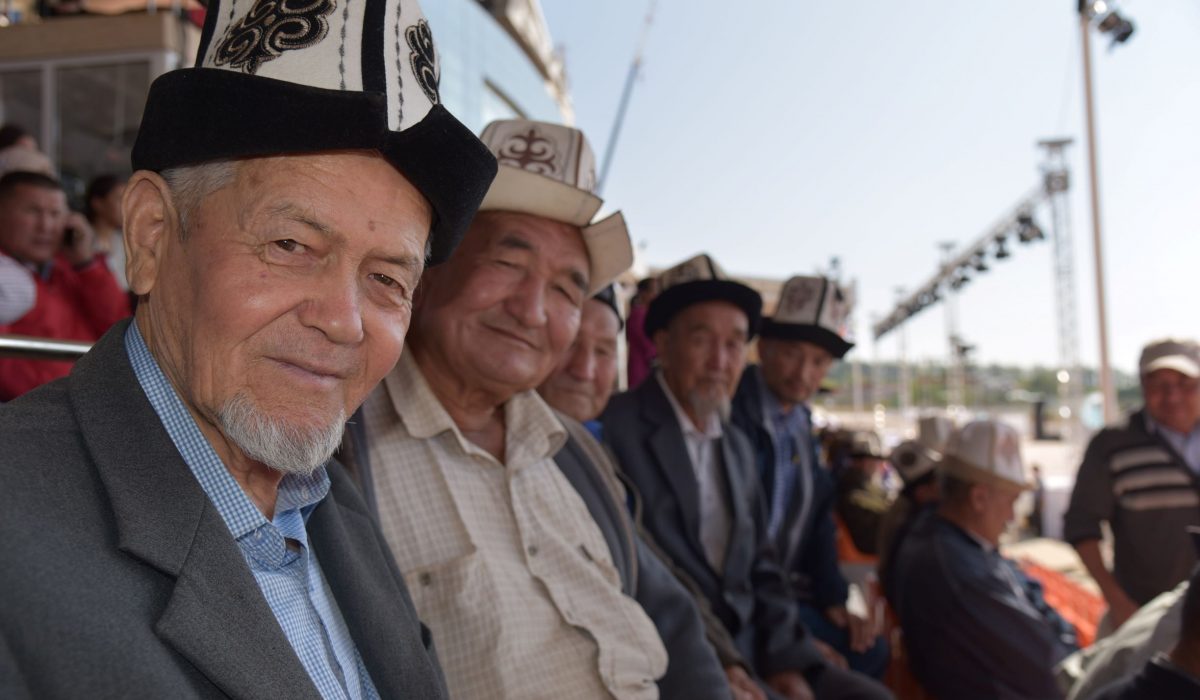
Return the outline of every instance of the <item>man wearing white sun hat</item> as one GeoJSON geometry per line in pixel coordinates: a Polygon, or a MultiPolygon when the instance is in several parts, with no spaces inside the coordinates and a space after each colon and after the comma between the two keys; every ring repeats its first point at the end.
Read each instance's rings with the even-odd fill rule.
{"type": "Polygon", "coordinates": [[[1020,494],[1030,488],[1021,460],[1018,432],[1006,424],[990,421],[974,421],[962,427],[949,441],[938,467],[942,496],[939,507],[920,514],[896,552],[890,594],[902,623],[913,673],[935,698],[1061,698],[1052,670],[1055,664],[1077,648],[1072,630],[1030,593],[1014,564],[999,554],[999,538],[1013,518],[1013,505],[1020,494]]]}
{"type": "Polygon", "coordinates": [[[554,124],[516,119],[490,123],[480,136],[500,162],[500,172],[462,244],[444,267],[426,276],[418,292],[409,351],[362,409],[366,436],[359,472],[373,493],[384,530],[424,622],[432,628],[452,696],[463,698],[504,697],[578,698],[727,697],[729,691],[714,652],[706,644],[696,608],[678,583],[636,540],[615,475],[587,459],[588,445],[601,452],[583,426],[551,410],[534,389],[549,377],[579,331],[582,305],[632,263],[632,249],[621,213],[592,222],[603,201],[595,195],[594,158],[581,131],[554,124]],[[584,454],[563,469],[554,458],[571,444],[584,454]]]}

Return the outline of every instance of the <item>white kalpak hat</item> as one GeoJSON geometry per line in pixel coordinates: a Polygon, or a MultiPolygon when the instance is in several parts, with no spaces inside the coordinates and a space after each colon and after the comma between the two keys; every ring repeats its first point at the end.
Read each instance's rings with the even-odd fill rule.
{"type": "Polygon", "coordinates": [[[761,332],[764,338],[776,338],[784,340],[801,340],[813,343],[825,349],[836,358],[842,357],[855,345],[845,339],[846,327],[854,302],[848,291],[827,278],[819,276],[795,276],[786,281],[781,291],[778,305],[773,316],[763,320],[761,332]]]}
{"type": "Polygon", "coordinates": [[[620,211],[592,224],[604,201],[596,194],[595,156],[581,130],[562,125],[523,119],[493,121],[485,127],[480,138],[496,157],[499,164],[499,172],[483,200],[480,211],[499,210],[531,214],[580,227],[590,260],[590,294],[595,294],[613,281],[633,264],[633,251],[625,220],[620,211]]]}
{"type": "Polygon", "coordinates": [[[438,90],[440,72],[432,33],[416,0],[209,0],[195,67],[169,71],[152,83],[131,157],[133,169],[159,171],[217,160],[357,149],[378,151],[416,187],[432,206],[434,216],[431,234],[431,264],[448,258],[472,219],[496,169],[495,161],[477,138],[441,105],[438,90]]]}
{"type": "Polygon", "coordinates": [[[940,467],[945,473],[968,482],[1024,490],[1033,488],[1026,478],[1020,452],[1019,435],[1010,425],[994,421],[981,420],[968,423],[952,436],[944,452],[940,467]]]}

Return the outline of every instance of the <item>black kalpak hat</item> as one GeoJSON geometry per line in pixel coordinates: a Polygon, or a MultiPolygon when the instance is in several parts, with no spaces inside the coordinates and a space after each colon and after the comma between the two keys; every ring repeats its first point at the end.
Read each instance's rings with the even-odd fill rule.
{"type": "Polygon", "coordinates": [[[764,338],[807,341],[823,348],[836,358],[841,358],[855,345],[845,339],[846,327],[853,302],[848,293],[833,281],[821,276],[794,276],[784,283],[775,315],[763,321],[762,334],[764,338]]]}
{"type": "Polygon", "coordinates": [[[459,242],[496,174],[496,160],[477,138],[441,105],[438,90],[440,72],[431,31],[415,0],[210,0],[195,67],[164,73],[152,84],[132,155],[132,168],[157,171],[221,159],[309,153],[343,149],[377,150],[421,192],[433,207],[431,264],[445,260],[459,242]]]}
{"type": "Polygon", "coordinates": [[[760,294],[751,288],[728,278],[708,254],[700,254],[665,271],[659,277],[660,292],[654,299],[647,310],[644,328],[646,335],[651,337],[659,330],[665,328],[672,318],[682,310],[694,304],[711,301],[726,301],[740,308],[747,315],[749,334],[747,341],[757,333],[761,318],[762,300],[760,294]]]}

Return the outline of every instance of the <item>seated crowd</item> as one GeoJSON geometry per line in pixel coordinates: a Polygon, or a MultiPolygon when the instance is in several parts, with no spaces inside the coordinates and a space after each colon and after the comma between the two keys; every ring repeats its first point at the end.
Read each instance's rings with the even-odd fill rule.
{"type": "MultiPolygon", "coordinates": [[[[429,25],[400,11],[380,20],[413,51],[411,61],[390,60],[362,17],[341,16],[339,29],[274,54],[238,54],[235,29],[254,9],[233,4],[203,38],[200,67],[170,72],[152,87],[128,182],[108,175],[94,180],[77,215],[32,140],[7,127],[0,187],[0,333],[96,343],[79,362],[0,358],[0,487],[10,503],[1,514],[0,697],[647,698],[893,698],[883,680],[901,653],[924,692],[935,698],[1060,698],[1074,692],[1062,667],[1098,667],[1033,577],[1001,551],[1018,497],[1030,488],[1016,429],[996,420],[922,419],[917,436],[889,450],[877,432],[852,430],[819,439],[812,403],[835,363],[854,348],[845,331],[852,300],[835,279],[792,276],[767,316],[760,295],[701,253],[640,284],[627,314],[619,280],[634,260],[624,215],[599,216],[592,147],[577,128],[523,119],[494,121],[476,138],[439,105],[435,68],[421,62],[429,25]],[[843,545],[874,563],[883,600],[841,558],[843,545]],[[338,77],[329,57],[358,50],[363,75],[338,77]],[[884,617],[897,621],[902,635],[885,635],[884,617]]],[[[1111,605],[1112,628],[1154,614],[1179,623],[1171,634],[1138,638],[1150,651],[1088,692],[1101,699],[1200,697],[1200,589],[1184,584],[1196,561],[1184,530],[1200,523],[1200,353],[1193,342],[1150,344],[1140,367],[1147,407],[1126,426],[1099,433],[1085,458],[1065,529],[1111,605]],[[1117,542],[1114,573],[1099,558],[1100,523],[1110,522],[1117,542]],[[1150,602],[1173,589],[1173,605],[1150,602]]],[[[397,2],[419,18],[415,0],[397,2]]]]}

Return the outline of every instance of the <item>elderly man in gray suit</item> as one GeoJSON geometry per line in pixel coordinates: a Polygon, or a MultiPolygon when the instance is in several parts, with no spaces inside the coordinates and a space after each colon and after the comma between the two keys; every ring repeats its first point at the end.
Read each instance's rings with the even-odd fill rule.
{"type": "Polygon", "coordinates": [[[325,1],[298,8],[273,3],[210,4],[197,67],[168,73],[154,83],[133,154],[134,170],[123,202],[130,288],[140,298],[135,319],[117,324],[69,375],[0,408],[0,490],[6,502],[0,510],[0,697],[437,698],[448,694],[428,630],[422,628],[401,576],[362,498],[331,457],[348,416],[400,357],[416,284],[426,263],[449,255],[495,174],[495,162],[475,137],[437,104],[435,59],[429,30],[413,0],[401,0],[402,12],[385,12],[385,3],[368,1],[344,13],[325,1]],[[401,36],[404,61],[385,59],[383,36],[401,36]]]}
{"type": "Polygon", "coordinates": [[[747,437],[728,421],[729,404],[745,362],[745,349],[760,321],[761,298],[753,289],[726,278],[709,256],[702,254],[661,274],[662,290],[650,306],[644,323],[658,350],[660,370],[634,390],[612,398],[602,416],[603,433],[620,465],[644,500],[643,525],[666,556],[695,583],[747,661],[775,695],[794,700],[891,697],[881,685],[829,663],[825,657],[842,661],[814,638],[800,621],[798,606],[780,568],[766,530],[766,511],[759,489],[753,450],[747,437]]]}

